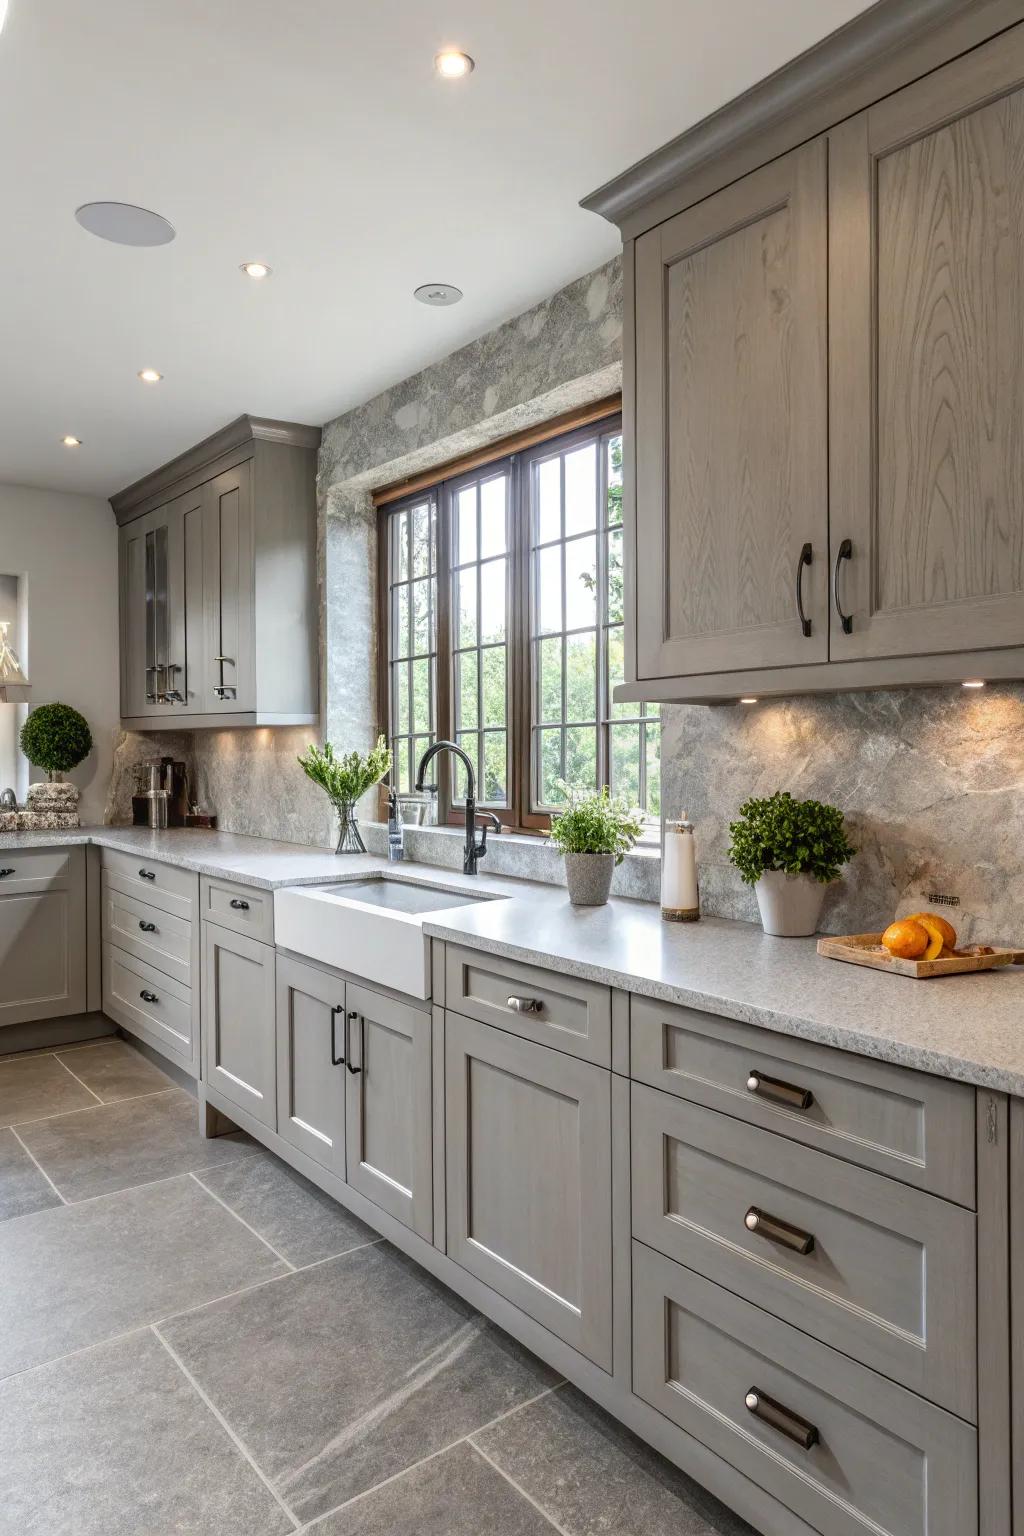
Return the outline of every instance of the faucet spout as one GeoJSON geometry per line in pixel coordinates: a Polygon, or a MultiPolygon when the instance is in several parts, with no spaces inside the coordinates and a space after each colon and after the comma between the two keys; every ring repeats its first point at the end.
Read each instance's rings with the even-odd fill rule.
{"type": "Polygon", "coordinates": [[[426,770],[433,758],[443,752],[451,753],[463,763],[467,777],[467,792],[465,804],[466,834],[464,861],[464,873],[475,876],[478,872],[478,862],[486,853],[486,828],[478,844],[476,836],[476,778],[472,761],[466,752],[456,743],[446,740],[436,742],[426,750],[419,762],[415,785],[418,792],[423,790],[426,770]]]}

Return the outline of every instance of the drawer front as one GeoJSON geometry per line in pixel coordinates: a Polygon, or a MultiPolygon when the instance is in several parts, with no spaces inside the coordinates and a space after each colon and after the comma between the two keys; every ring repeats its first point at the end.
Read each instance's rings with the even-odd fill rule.
{"type": "Polygon", "coordinates": [[[0,851],[0,895],[23,895],[51,889],[69,888],[73,879],[73,873],[84,859],[84,848],[38,848],[25,850],[0,851]]]}
{"type": "Polygon", "coordinates": [[[633,1231],[636,1237],[834,1347],[974,1422],[976,1418],[976,1217],[962,1208],[687,1102],[634,1083],[632,1102],[633,1231]]]}
{"type": "Polygon", "coordinates": [[[105,870],[102,879],[103,918],[102,933],[104,941],[149,964],[189,988],[193,983],[193,965],[196,942],[196,926],[188,920],[162,910],[123,892],[123,882],[112,881],[105,870]]]}
{"type": "Polygon", "coordinates": [[[273,893],[248,886],[242,886],[204,876],[200,882],[200,895],[203,918],[234,931],[247,934],[261,942],[274,943],[274,926],[273,893]]]}
{"type": "Polygon", "coordinates": [[[198,1076],[198,1020],[191,990],[155,968],[109,943],[103,943],[103,1010],[110,1016],[181,1066],[193,1076],[198,1076]]]}
{"type": "Polygon", "coordinates": [[[634,1392],[724,1458],[826,1536],[977,1536],[977,1436],[972,1427],[639,1243],[633,1243],[634,1392]]]}
{"type": "Polygon", "coordinates": [[[449,944],[446,956],[446,1006],[472,1018],[606,1067],[611,1065],[611,988],[509,959],[449,944]]]}
{"type": "Polygon", "coordinates": [[[633,995],[631,1002],[631,1071],[634,1078],[763,1127],[969,1207],[975,1207],[975,1094],[973,1088],[683,1007],[633,995]]]}
{"type": "Polygon", "coordinates": [[[190,921],[195,920],[198,895],[198,876],[190,871],[119,850],[103,848],[101,852],[102,867],[112,877],[119,881],[118,889],[148,903],[190,921]]]}

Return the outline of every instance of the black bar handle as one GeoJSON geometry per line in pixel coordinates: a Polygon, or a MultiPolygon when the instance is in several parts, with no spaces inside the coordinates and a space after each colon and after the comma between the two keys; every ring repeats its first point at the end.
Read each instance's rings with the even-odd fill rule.
{"type": "Polygon", "coordinates": [[[155,1004],[159,1002],[158,996],[152,992],[144,989],[140,991],[140,999],[149,1004],[155,1004]]]}
{"type": "Polygon", "coordinates": [[[344,1006],[341,1004],[332,1006],[330,1010],[331,1016],[330,1034],[331,1038],[331,1061],[334,1066],[345,1064],[345,1055],[336,1055],[336,1026],[337,1016],[344,1012],[344,1006]]]}
{"type": "Polygon", "coordinates": [[[748,1231],[764,1237],[803,1256],[809,1255],[815,1248],[815,1238],[812,1234],[766,1212],[755,1206],[750,1206],[744,1218],[744,1225],[748,1231]]]}
{"type": "Polygon", "coordinates": [[[156,877],[155,872],[140,868],[138,871],[139,877],[144,880],[150,881],[154,881],[156,877]]]}
{"type": "Polygon", "coordinates": [[[833,600],[836,613],[840,620],[843,633],[850,634],[853,628],[853,617],[844,612],[841,601],[839,587],[841,566],[843,561],[852,559],[853,550],[851,540],[847,538],[840,543],[835,562],[833,577],[833,600]]]}
{"type": "Polygon", "coordinates": [[[138,925],[141,931],[147,933],[154,933],[157,931],[156,924],[150,921],[140,920],[138,925]]]}
{"type": "Polygon", "coordinates": [[[249,902],[242,899],[232,898],[229,904],[232,909],[242,911],[249,911],[249,902]]]}
{"type": "Polygon", "coordinates": [[[6,878],[12,875],[16,872],[14,867],[6,867],[4,868],[0,868],[0,878],[6,878]]]}
{"type": "Polygon", "coordinates": [[[798,561],[795,592],[797,610],[803,636],[810,637],[812,633],[812,621],[806,617],[803,602],[803,569],[812,565],[813,561],[812,546],[810,542],[805,542],[802,547],[798,561]]]}
{"type": "Polygon", "coordinates": [[[768,1076],[753,1068],[746,1079],[746,1088],[748,1092],[789,1108],[805,1111],[813,1105],[814,1099],[811,1091],[768,1076]]]}
{"type": "Polygon", "coordinates": [[[357,1075],[363,1070],[361,1066],[353,1066],[351,1059],[350,1025],[352,1020],[360,1018],[361,1044],[362,1042],[362,1016],[353,1011],[346,1014],[346,1052],[347,1058],[346,1062],[347,1070],[353,1075],[357,1075]]]}
{"type": "Polygon", "coordinates": [[[745,1395],[745,1407],[756,1418],[787,1437],[805,1451],[810,1451],[820,1440],[819,1430],[810,1422],[763,1393],[757,1387],[751,1387],[745,1395]]]}

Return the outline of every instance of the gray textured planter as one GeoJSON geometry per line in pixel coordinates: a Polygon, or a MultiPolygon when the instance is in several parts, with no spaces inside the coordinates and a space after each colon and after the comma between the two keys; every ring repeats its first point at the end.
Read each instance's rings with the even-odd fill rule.
{"type": "Polygon", "coordinates": [[[758,902],[764,933],[777,936],[808,936],[814,934],[817,928],[827,887],[808,874],[791,875],[783,871],[765,871],[754,886],[758,902]]]}
{"type": "Polygon", "coordinates": [[[568,853],[564,854],[568,890],[571,904],[581,906],[595,906],[604,904],[608,901],[614,867],[614,855],[609,853],[568,853]]]}

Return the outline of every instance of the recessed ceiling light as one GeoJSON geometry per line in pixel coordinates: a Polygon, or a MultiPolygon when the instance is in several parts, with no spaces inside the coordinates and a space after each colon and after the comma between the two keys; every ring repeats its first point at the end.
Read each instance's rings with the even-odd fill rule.
{"type": "Polygon", "coordinates": [[[447,79],[455,79],[464,77],[473,71],[475,64],[474,60],[467,54],[461,51],[452,49],[445,49],[436,54],[434,61],[435,69],[440,76],[447,79]]]}
{"type": "Polygon", "coordinates": [[[81,440],[75,436],[70,434],[64,436],[61,441],[66,448],[76,448],[81,446],[81,440]]]}
{"type": "Polygon", "coordinates": [[[241,264],[241,270],[252,279],[257,280],[261,280],[272,274],[272,268],[265,263],[257,261],[250,261],[241,264]]]}
{"type": "Polygon", "coordinates": [[[138,372],[138,378],[143,382],[149,384],[154,384],[160,382],[164,375],[152,368],[145,368],[138,372]]]}
{"type": "Polygon", "coordinates": [[[979,689],[985,687],[985,681],[978,679],[970,679],[962,682],[962,687],[972,689],[979,689]]]}
{"type": "Polygon", "coordinates": [[[159,214],[135,205],[106,201],[98,201],[81,205],[75,212],[76,221],[89,232],[103,239],[119,244],[138,247],[158,246],[169,243],[175,239],[175,230],[168,221],[159,214]]]}
{"type": "Polygon", "coordinates": [[[745,696],[740,698],[739,702],[744,705],[753,705],[758,703],[758,698],[753,696],[745,696]]]}
{"type": "Polygon", "coordinates": [[[443,307],[457,304],[462,298],[464,292],[454,285],[443,283],[429,283],[418,287],[414,291],[414,297],[420,302],[428,306],[443,307]]]}

